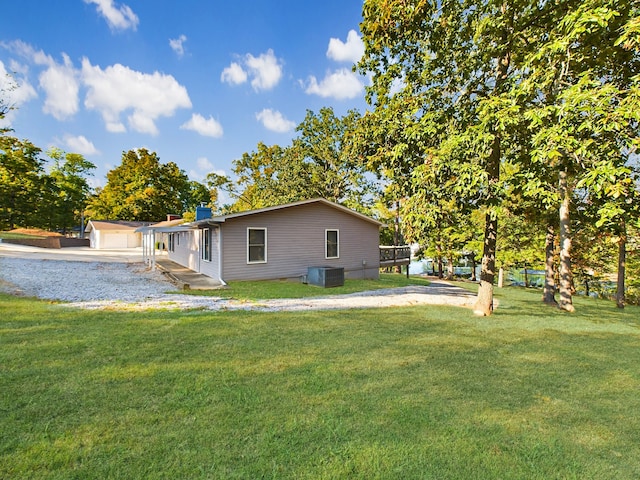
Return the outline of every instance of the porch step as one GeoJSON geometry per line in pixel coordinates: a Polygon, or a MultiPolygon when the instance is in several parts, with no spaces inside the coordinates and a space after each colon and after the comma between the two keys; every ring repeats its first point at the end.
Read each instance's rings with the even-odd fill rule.
{"type": "Polygon", "coordinates": [[[194,271],[165,258],[156,260],[156,266],[182,290],[207,290],[223,288],[223,284],[203,274],[194,271]]]}

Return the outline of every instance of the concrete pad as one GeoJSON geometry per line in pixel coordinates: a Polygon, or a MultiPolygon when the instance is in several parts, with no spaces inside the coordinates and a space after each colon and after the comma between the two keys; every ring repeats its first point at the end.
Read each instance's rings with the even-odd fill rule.
{"type": "Polygon", "coordinates": [[[156,258],[156,266],[161,270],[178,285],[180,289],[187,290],[209,290],[223,288],[221,283],[203,274],[196,272],[165,258],[156,258]]]}

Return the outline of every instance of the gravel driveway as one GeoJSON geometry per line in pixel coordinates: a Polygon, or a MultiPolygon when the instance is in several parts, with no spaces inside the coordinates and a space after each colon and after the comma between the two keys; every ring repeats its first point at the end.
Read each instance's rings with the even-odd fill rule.
{"type": "Polygon", "coordinates": [[[69,250],[52,252],[0,243],[0,289],[9,293],[65,302],[65,306],[93,309],[107,309],[138,310],[151,308],[221,310],[259,310],[266,311],[387,307],[429,304],[452,305],[463,307],[472,307],[476,297],[467,291],[443,282],[434,282],[429,286],[414,286],[344,295],[333,295],[300,299],[284,299],[254,302],[166,293],[177,288],[158,271],[149,271],[141,261],[141,256],[131,256],[130,252],[107,252],[82,250],[74,256],[69,250]],[[67,258],[76,258],[81,260],[71,261],[67,258]]]}

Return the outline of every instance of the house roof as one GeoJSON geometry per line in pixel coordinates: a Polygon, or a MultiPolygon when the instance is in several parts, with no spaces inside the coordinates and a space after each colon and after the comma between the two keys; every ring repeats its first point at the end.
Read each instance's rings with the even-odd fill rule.
{"type": "Polygon", "coordinates": [[[207,225],[219,225],[231,219],[243,217],[281,210],[293,207],[313,204],[316,203],[322,204],[343,212],[380,227],[385,224],[365,215],[333,202],[320,198],[318,198],[274,206],[213,217],[189,223],[185,223],[182,219],[171,221],[166,221],[140,227],[135,231],[146,233],[151,231],[160,232],[172,232],[185,231],[207,225]]]}
{"type": "MultiPolygon", "coordinates": [[[[136,229],[136,232],[145,232],[150,230],[161,231],[176,231],[177,228],[182,225],[186,222],[183,218],[172,220],[167,220],[160,222],[149,224],[147,224],[136,229]]],[[[184,228],[183,230],[188,230],[188,228],[184,228]]]]}
{"type": "Polygon", "coordinates": [[[258,209],[223,215],[201,220],[190,224],[194,226],[219,223],[223,223],[227,220],[242,217],[270,212],[289,208],[317,203],[322,204],[351,215],[360,219],[374,224],[380,227],[385,224],[379,221],[341,205],[322,198],[306,200],[280,205],[258,209]]]}
{"type": "Polygon", "coordinates": [[[98,230],[123,231],[127,231],[129,230],[134,231],[138,228],[149,224],[149,222],[127,221],[113,221],[103,220],[105,221],[90,220],[85,231],[88,232],[93,229],[98,230]]]}

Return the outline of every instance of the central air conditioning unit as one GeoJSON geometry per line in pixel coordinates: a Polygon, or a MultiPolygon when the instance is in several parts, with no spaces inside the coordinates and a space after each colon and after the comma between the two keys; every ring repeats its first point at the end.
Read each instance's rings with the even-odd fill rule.
{"type": "Polygon", "coordinates": [[[306,280],[308,284],[324,287],[329,287],[344,286],[344,268],[340,267],[308,267],[308,271],[306,280]]]}

